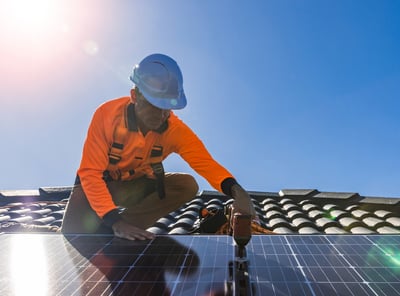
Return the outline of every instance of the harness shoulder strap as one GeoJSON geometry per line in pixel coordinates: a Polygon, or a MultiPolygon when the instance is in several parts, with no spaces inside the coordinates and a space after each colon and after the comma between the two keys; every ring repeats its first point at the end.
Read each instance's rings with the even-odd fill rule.
{"type": "Polygon", "coordinates": [[[115,180],[121,180],[122,176],[121,177],[121,172],[118,168],[118,163],[120,162],[121,158],[122,151],[124,147],[126,140],[128,132],[129,132],[126,126],[126,116],[127,108],[124,108],[124,114],[120,115],[120,119],[118,124],[115,129],[113,135],[113,142],[111,146],[108,154],[109,160],[109,164],[107,170],[112,178],[115,180]]]}

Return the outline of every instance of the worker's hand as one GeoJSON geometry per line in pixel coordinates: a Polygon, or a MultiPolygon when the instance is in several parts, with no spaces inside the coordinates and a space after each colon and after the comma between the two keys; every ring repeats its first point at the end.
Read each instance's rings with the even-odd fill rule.
{"type": "Polygon", "coordinates": [[[233,204],[233,208],[234,212],[239,212],[243,214],[247,214],[247,215],[251,214],[253,218],[256,218],[256,214],[253,203],[252,204],[251,198],[249,195],[240,185],[237,184],[232,186],[231,190],[232,196],[234,200],[233,204]]]}
{"type": "Polygon", "coordinates": [[[120,220],[113,224],[112,228],[115,236],[118,237],[130,240],[141,240],[154,239],[156,235],[152,233],[139,228],[132,225],[122,220],[120,220]]]}

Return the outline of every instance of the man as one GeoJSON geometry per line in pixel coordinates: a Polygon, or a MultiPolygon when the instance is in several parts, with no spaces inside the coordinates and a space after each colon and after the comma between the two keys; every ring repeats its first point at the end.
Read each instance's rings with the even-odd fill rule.
{"type": "Polygon", "coordinates": [[[96,111],[90,124],[83,150],[81,163],[77,173],[77,179],[69,200],[64,217],[61,232],[66,233],[112,233],[116,236],[132,240],[154,239],[154,234],[144,230],[153,224],[161,217],[178,208],[197,195],[198,185],[191,175],[180,173],[165,173],[161,162],[171,153],[178,153],[196,172],[202,176],[216,189],[234,198],[234,206],[237,211],[254,215],[254,209],[250,198],[228,171],[214,160],[203,144],[190,128],[179,119],[171,110],[181,109],[186,106],[186,98],[183,88],[183,78],[179,67],[173,59],[163,54],[152,54],[143,59],[134,69],[130,79],[135,85],[130,92],[130,96],[116,99],[102,104],[96,111]]]}

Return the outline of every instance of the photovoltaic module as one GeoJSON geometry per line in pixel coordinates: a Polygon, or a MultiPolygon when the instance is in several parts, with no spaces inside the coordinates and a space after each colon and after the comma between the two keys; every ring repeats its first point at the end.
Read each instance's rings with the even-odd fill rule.
{"type": "MultiPolygon", "coordinates": [[[[235,255],[235,244],[231,236],[207,235],[158,236],[152,241],[130,241],[109,236],[87,235],[64,236],[59,234],[0,234],[0,295],[192,295],[225,295],[230,279],[229,264],[237,259],[235,255]]],[[[400,236],[394,235],[254,235],[246,247],[249,277],[253,295],[400,295],[400,236]]]]}

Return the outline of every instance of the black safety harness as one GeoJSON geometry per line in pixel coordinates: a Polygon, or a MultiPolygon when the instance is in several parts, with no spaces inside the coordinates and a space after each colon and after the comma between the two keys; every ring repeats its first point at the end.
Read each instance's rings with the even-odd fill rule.
{"type": "MultiPolygon", "coordinates": [[[[129,132],[138,132],[134,108],[136,106],[130,102],[124,109],[124,112],[121,116],[119,124],[115,128],[113,136],[113,142],[108,153],[109,163],[105,174],[110,176],[114,180],[124,180],[133,179],[136,172],[133,168],[128,170],[122,171],[118,168],[118,164],[121,160],[121,157],[129,132]]],[[[159,138],[157,134],[152,139],[154,142],[149,157],[149,162],[157,182],[157,189],[160,200],[161,199],[165,198],[164,176],[165,174],[162,162],[163,150],[163,146],[156,142],[159,138]]],[[[168,123],[167,121],[155,132],[160,133],[165,131],[168,127],[168,123]]]]}

